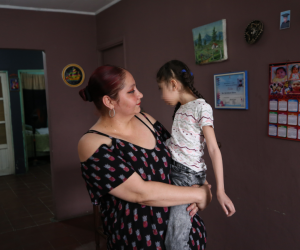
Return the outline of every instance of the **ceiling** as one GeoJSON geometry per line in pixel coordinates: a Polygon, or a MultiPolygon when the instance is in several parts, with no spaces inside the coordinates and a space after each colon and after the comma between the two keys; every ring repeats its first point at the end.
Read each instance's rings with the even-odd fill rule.
{"type": "Polygon", "coordinates": [[[80,14],[91,15],[95,15],[115,4],[122,0],[0,0],[0,8],[29,10],[59,12],[80,14]]]}

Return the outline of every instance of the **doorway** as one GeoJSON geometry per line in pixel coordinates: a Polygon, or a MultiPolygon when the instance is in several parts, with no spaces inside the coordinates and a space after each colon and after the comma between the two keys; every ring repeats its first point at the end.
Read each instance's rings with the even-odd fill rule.
{"type": "MultiPolygon", "coordinates": [[[[7,80],[8,92],[6,91],[5,98],[11,98],[8,102],[8,112],[11,116],[10,124],[12,141],[11,145],[14,162],[6,162],[10,169],[15,169],[9,172],[12,174],[23,174],[27,172],[31,166],[46,164],[48,168],[50,164],[50,154],[48,122],[46,95],[46,86],[44,72],[45,53],[43,51],[35,50],[11,49],[0,49],[0,70],[7,72],[7,80]],[[12,88],[12,83],[18,86],[17,88],[12,88]]],[[[7,131],[7,123],[5,120],[6,129],[7,131]]]]}
{"type": "Polygon", "coordinates": [[[0,176],[4,175],[15,174],[14,159],[13,139],[11,123],[10,102],[9,92],[8,77],[8,73],[4,71],[0,71],[0,176]]]}
{"type": "Polygon", "coordinates": [[[101,45],[99,51],[100,53],[99,58],[99,62],[100,66],[103,65],[108,64],[124,68],[126,68],[126,61],[125,46],[125,42],[124,38],[119,38],[114,41],[101,45]]]}

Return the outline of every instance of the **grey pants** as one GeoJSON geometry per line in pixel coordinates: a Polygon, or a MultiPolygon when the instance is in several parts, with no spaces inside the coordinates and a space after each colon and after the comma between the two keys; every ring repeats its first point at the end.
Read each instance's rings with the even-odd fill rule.
{"type": "MultiPolygon", "coordinates": [[[[189,250],[190,248],[188,244],[190,231],[192,226],[191,217],[186,209],[190,205],[178,205],[170,208],[170,213],[167,231],[166,233],[165,244],[167,250],[189,250]]],[[[171,165],[171,172],[170,176],[173,183],[178,186],[191,186],[195,184],[203,185],[206,179],[205,171],[196,172],[181,164],[174,161],[171,165]]]]}

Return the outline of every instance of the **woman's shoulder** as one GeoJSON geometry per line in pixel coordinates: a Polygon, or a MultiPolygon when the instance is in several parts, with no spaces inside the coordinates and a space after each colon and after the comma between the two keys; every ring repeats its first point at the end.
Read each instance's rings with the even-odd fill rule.
{"type": "Polygon", "coordinates": [[[147,113],[143,112],[140,113],[136,115],[136,116],[141,119],[145,122],[150,122],[146,119],[148,118],[152,124],[155,124],[156,123],[156,119],[152,117],[152,116],[147,113]]]}
{"type": "Polygon", "coordinates": [[[111,146],[112,142],[111,138],[107,137],[107,136],[95,133],[86,133],[86,134],[82,136],[78,143],[78,152],[79,158],[81,162],[85,162],[88,158],[92,156],[97,149],[99,149],[100,146],[104,144],[108,146],[111,146]]]}

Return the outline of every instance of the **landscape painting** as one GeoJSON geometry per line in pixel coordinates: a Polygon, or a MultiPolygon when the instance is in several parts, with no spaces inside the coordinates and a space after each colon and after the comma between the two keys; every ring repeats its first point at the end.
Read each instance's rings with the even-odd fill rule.
{"type": "Polygon", "coordinates": [[[218,21],[192,29],[193,34],[193,38],[195,53],[195,58],[196,64],[206,64],[210,63],[223,61],[228,59],[226,39],[226,18],[218,21]]]}

